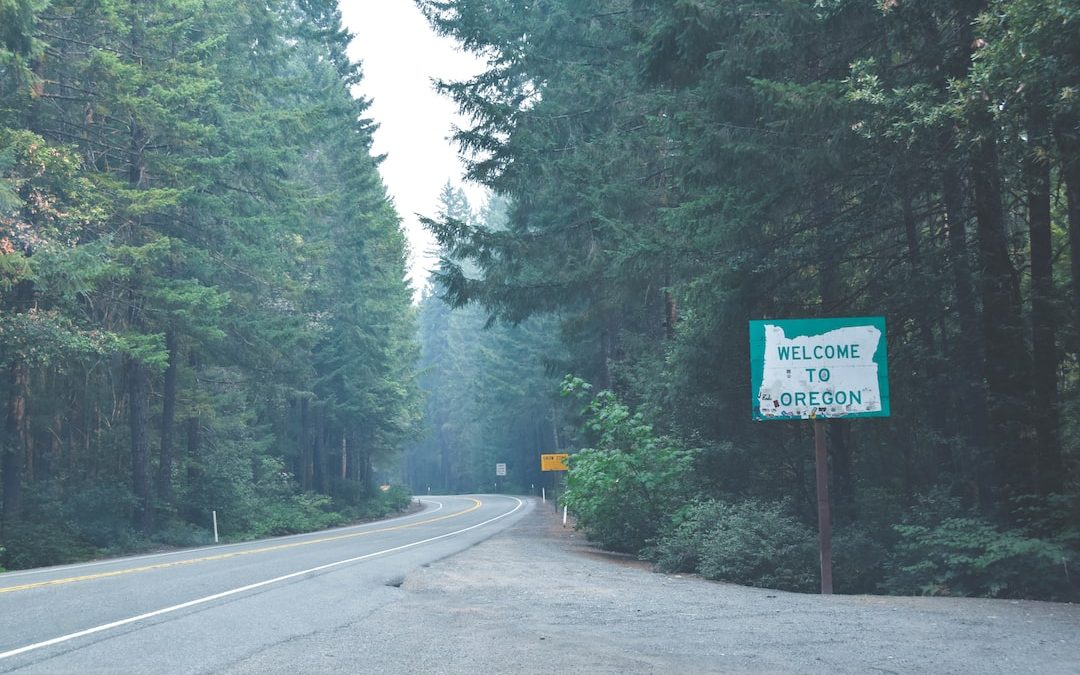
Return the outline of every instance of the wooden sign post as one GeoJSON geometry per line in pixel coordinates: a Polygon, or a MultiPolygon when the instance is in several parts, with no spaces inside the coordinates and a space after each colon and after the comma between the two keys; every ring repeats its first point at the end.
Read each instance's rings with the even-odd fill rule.
{"type": "Polygon", "coordinates": [[[889,392],[885,324],[884,317],[794,319],[751,321],[749,325],[753,420],[811,419],[814,433],[821,579],[821,593],[832,594],[832,570],[830,506],[828,492],[828,469],[825,419],[889,416],[889,392]]]}

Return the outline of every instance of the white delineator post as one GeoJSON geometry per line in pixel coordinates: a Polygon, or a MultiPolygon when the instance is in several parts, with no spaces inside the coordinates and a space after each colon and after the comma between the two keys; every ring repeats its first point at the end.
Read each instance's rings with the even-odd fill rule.
{"type": "Polygon", "coordinates": [[[216,510],[213,510],[212,512],[213,530],[214,542],[219,543],[218,527],[217,520],[216,510]]]}

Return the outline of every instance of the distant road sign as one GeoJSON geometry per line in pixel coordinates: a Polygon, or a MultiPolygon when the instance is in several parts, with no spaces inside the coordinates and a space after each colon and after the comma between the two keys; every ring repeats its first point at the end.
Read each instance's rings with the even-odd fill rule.
{"type": "Polygon", "coordinates": [[[559,453],[555,454],[541,454],[541,471],[567,471],[568,468],[565,462],[569,455],[566,453],[559,453]]]}
{"type": "Polygon", "coordinates": [[[505,463],[496,463],[496,476],[502,477],[507,475],[507,469],[505,463]]]}
{"type": "Polygon", "coordinates": [[[868,417],[886,417],[890,415],[885,323],[884,317],[861,317],[754,321],[749,322],[753,416],[755,420],[868,417]]]}

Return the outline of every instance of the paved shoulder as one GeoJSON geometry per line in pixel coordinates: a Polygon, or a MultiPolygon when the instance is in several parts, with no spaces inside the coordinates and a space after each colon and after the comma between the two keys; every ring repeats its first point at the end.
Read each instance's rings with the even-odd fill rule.
{"type": "MultiPolygon", "coordinates": [[[[815,673],[1075,673],[1080,659],[1080,607],[1065,604],[958,599],[802,595],[713,583],[694,578],[662,575],[581,553],[581,537],[561,530],[552,511],[538,508],[518,524],[478,546],[410,574],[396,592],[398,597],[373,614],[331,633],[303,638],[311,672],[416,672],[445,673],[542,672],[639,673],[815,673]]],[[[274,672],[276,659],[273,650],[246,664],[244,672],[274,672]]]]}

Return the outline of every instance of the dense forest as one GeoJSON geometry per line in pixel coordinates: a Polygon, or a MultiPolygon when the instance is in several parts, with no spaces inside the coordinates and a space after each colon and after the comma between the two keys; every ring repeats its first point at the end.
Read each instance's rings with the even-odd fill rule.
{"type": "Polygon", "coordinates": [[[813,437],[805,421],[752,422],[747,324],[754,319],[862,316],[886,317],[892,398],[890,419],[828,421],[837,590],[1077,598],[1080,548],[1080,5],[1064,0],[791,0],[769,2],[701,0],[416,0],[434,27],[486,60],[487,69],[472,79],[438,83],[473,121],[455,135],[471,162],[468,175],[508,202],[506,222],[495,225],[450,212],[428,222],[445,251],[435,288],[451,305],[481,312],[498,328],[547,319],[567,351],[562,446],[572,449],[567,501],[580,526],[602,545],[651,557],[664,570],[694,570],[713,578],[812,591],[816,584],[813,437]]]}
{"type": "Polygon", "coordinates": [[[404,489],[378,490],[385,477],[398,476],[416,492],[530,491],[548,483],[537,462],[539,452],[572,451],[564,502],[593,541],[652,560],[661,569],[778,588],[813,591],[817,584],[813,436],[806,421],[751,421],[749,320],[884,315],[887,325],[891,418],[827,421],[837,591],[1080,599],[1080,19],[1080,5],[1064,0],[572,0],[414,0],[435,30],[483,58],[488,68],[472,79],[436,83],[471,120],[454,137],[491,201],[475,210],[449,182],[428,220],[444,256],[417,308],[410,306],[404,235],[379,177],[366,101],[351,94],[362,78],[333,0],[226,2],[222,0],[0,0],[0,568],[25,567],[156,545],[206,542],[215,511],[224,536],[237,538],[310,529],[391,511],[409,499],[404,489]]]}
{"type": "MultiPolygon", "coordinates": [[[[556,375],[569,369],[567,350],[560,343],[558,325],[552,316],[537,316],[515,325],[487,323],[488,316],[478,307],[451,308],[439,298],[440,283],[434,279],[420,302],[418,317],[420,351],[418,383],[424,393],[423,416],[424,433],[406,448],[403,466],[405,480],[414,493],[506,492],[533,493],[553,483],[553,477],[541,474],[538,454],[559,449],[563,407],[558,402],[559,383],[556,375]],[[506,464],[506,477],[495,476],[496,463],[506,464]]],[[[507,202],[495,195],[475,214],[462,190],[447,184],[440,196],[439,217],[497,230],[506,227],[507,202]]]]}
{"type": "Polygon", "coordinates": [[[214,510],[223,536],[241,537],[308,529],[384,512],[409,500],[402,490],[383,493],[375,488],[376,471],[390,469],[403,442],[419,430],[420,398],[415,379],[415,318],[405,280],[405,240],[378,174],[366,101],[350,94],[362,73],[345,55],[348,39],[333,0],[249,2],[209,0],[0,1],[0,397],[3,401],[1,567],[16,568],[159,543],[207,542],[214,510]]]}

